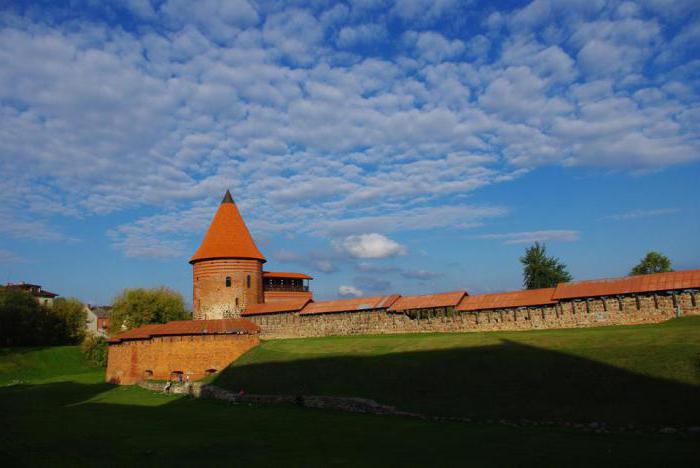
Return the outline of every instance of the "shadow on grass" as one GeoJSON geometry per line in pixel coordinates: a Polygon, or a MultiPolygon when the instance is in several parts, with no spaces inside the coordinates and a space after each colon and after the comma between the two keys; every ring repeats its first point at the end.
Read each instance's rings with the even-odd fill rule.
{"type": "Polygon", "coordinates": [[[503,426],[453,423],[429,423],[411,419],[308,410],[292,407],[231,405],[221,402],[161,396],[138,388],[116,388],[110,385],[59,382],[39,385],[22,385],[0,388],[0,411],[3,416],[3,430],[0,434],[0,454],[5,466],[181,466],[383,466],[454,466],[468,463],[483,466],[560,466],[619,465],[620,461],[633,465],[654,463],[669,466],[687,466],[698,458],[697,439],[662,435],[609,434],[602,435],[544,428],[514,428],[503,426]],[[87,401],[106,391],[104,403],[87,401]],[[109,398],[115,391],[120,393],[119,399],[109,398]],[[114,404],[113,401],[130,402],[134,404],[114,404]]]}
{"type": "Polygon", "coordinates": [[[388,354],[375,356],[343,356],[280,362],[233,365],[223,371],[213,384],[236,391],[242,389],[250,393],[338,395],[371,398],[381,403],[394,405],[401,409],[434,415],[463,416],[481,419],[529,419],[543,421],[602,422],[618,425],[700,425],[700,387],[642,375],[584,358],[504,340],[500,345],[388,354]]]}

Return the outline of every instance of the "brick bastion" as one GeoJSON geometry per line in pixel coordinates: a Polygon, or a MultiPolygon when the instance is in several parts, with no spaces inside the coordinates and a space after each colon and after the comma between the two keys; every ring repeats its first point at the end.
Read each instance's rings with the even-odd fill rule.
{"type": "Polygon", "coordinates": [[[108,340],[108,364],[106,374],[106,382],[118,384],[131,384],[144,380],[162,380],[179,379],[180,375],[185,380],[197,380],[222,370],[247,351],[258,344],[260,328],[249,320],[243,319],[221,319],[217,320],[186,320],[169,322],[165,324],[149,325],[126,331],[108,340]]]}

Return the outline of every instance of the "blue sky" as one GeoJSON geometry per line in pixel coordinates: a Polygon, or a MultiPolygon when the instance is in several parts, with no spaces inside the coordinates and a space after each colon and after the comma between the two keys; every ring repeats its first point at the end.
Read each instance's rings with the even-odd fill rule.
{"type": "Polygon", "coordinates": [[[566,263],[576,279],[624,275],[651,248],[668,254],[677,269],[700,268],[700,5],[693,1],[608,2],[592,0],[513,2],[428,1],[424,0],[325,2],[126,0],[115,2],[9,2],[0,11],[0,244],[0,281],[36,281],[50,290],[94,303],[106,303],[124,287],[167,285],[191,298],[191,270],[187,260],[201,239],[226,188],[231,190],[272,270],[308,272],[317,278],[312,284],[318,298],[398,292],[406,294],[459,289],[482,292],[517,289],[521,284],[519,257],[527,245],[538,239],[566,263]]]}

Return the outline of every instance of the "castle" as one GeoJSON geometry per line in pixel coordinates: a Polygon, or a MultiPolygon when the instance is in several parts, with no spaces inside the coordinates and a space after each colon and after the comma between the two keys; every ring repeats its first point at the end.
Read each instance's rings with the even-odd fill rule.
{"type": "Polygon", "coordinates": [[[467,291],[405,296],[399,294],[328,301],[314,301],[308,283],[313,278],[302,273],[263,271],[265,258],[256,245],[230,193],[227,191],[199,247],[191,258],[193,281],[193,319],[158,325],[148,325],[124,332],[110,339],[107,378],[109,382],[127,384],[147,379],[165,379],[184,375],[196,379],[218,372],[258,343],[260,338],[272,339],[337,335],[547,329],[662,322],[675,317],[700,314],[700,269],[618,278],[560,283],[557,287],[490,294],[469,295],[467,291]]]}
{"type": "Polygon", "coordinates": [[[700,270],[665,273],[633,277],[565,283],[549,288],[490,294],[470,295],[465,291],[412,296],[393,295],[315,302],[307,284],[311,277],[302,273],[262,271],[266,260],[256,245],[231,196],[227,191],[200,246],[190,260],[193,268],[193,319],[245,318],[260,326],[263,338],[280,338],[373,333],[444,332],[579,327],[597,325],[657,322],[683,314],[698,313],[700,270]]]}

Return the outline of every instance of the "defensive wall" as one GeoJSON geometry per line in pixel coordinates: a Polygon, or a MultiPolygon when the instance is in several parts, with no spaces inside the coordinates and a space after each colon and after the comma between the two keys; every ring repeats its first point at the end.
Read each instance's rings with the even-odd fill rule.
{"type": "Polygon", "coordinates": [[[197,380],[207,375],[219,372],[251,348],[259,343],[259,328],[248,320],[236,319],[225,319],[221,320],[198,320],[176,321],[165,324],[141,326],[118,335],[108,341],[108,363],[105,380],[110,383],[123,384],[131,384],[144,380],[161,380],[182,379],[197,380]]]}
{"type": "Polygon", "coordinates": [[[367,334],[439,332],[458,332],[588,327],[593,326],[657,323],[683,315],[700,315],[700,270],[693,270],[622,278],[564,283],[551,288],[469,296],[464,291],[417,296],[400,296],[396,295],[318,302],[304,300],[254,305],[241,314],[261,327],[261,337],[265,339],[367,334]]]}

